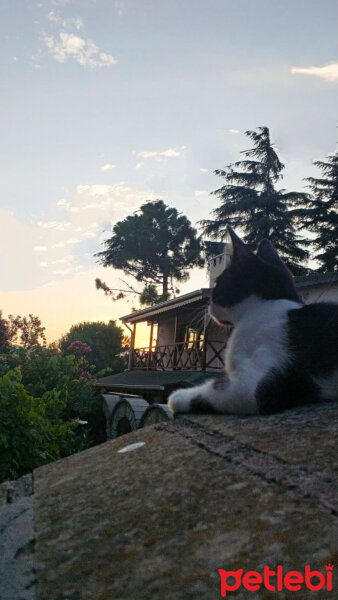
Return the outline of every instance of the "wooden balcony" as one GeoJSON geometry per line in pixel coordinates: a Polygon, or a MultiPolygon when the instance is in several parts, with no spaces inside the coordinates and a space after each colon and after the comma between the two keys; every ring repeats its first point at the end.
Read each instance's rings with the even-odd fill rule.
{"type": "Polygon", "coordinates": [[[218,371],[224,369],[224,360],[223,356],[227,341],[212,341],[208,340],[205,344],[203,341],[187,342],[183,342],[170,345],[157,346],[149,351],[149,347],[143,348],[133,349],[131,368],[135,369],[158,370],[213,370],[218,371]]]}

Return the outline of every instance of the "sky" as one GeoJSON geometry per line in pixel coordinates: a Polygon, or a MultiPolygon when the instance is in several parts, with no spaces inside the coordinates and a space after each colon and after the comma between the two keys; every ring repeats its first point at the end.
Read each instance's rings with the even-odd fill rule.
{"type": "MultiPolygon", "coordinates": [[[[266,124],[285,167],[283,188],[305,191],[303,178],[318,174],[312,162],[336,150],[338,61],[337,52],[338,10],[335,0],[141,0],[1,0],[0,5],[1,66],[0,93],[1,196],[0,205],[0,308],[4,314],[38,315],[46,328],[47,339],[54,342],[74,324],[83,321],[107,321],[131,312],[132,300],[113,303],[94,287],[97,276],[113,287],[121,287],[122,272],[100,267],[94,254],[102,249],[102,242],[109,237],[112,225],[134,211],[147,200],[161,199],[185,213],[194,225],[219,204],[216,197],[209,194],[222,182],[212,171],[241,158],[240,152],[249,146],[244,132],[266,124]]],[[[184,292],[208,285],[205,271],[193,271],[190,280],[179,288],[184,292]]]]}

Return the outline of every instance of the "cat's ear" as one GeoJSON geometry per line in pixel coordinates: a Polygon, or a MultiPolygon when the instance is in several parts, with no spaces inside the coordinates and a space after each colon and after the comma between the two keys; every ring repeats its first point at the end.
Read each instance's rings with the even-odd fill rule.
{"type": "Polygon", "coordinates": [[[242,240],[241,240],[230,226],[228,226],[227,229],[231,239],[233,248],[233,255],[236,260],[241,260],[249,257],[253,257],[255,255],[251,251],[242,240]]]}
{"type": "Polygon", "coordinates": [[[273,264],[277,266],[281,266],[285,267],[284,263],[279,256],[276,250],[269,240],[265,239],[260,242],[257,252],[257,256],[265,261],[273,264]]]}

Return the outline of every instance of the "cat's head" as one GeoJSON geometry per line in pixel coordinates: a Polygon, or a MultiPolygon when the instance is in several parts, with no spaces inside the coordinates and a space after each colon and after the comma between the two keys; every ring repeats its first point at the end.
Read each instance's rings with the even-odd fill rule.
{"type": "Polygon", "coordinates": [[[234,308],[250,297],[257,297],[264,300],[285,299],[300,302],[291,273],[280,258],[276,250],[268,240],[261,241],[255,255],[229,226],[229,232],[233,247],[233,255],[229,265],[216,280],[216,284],[212,294],[212,299],[210,312],[215,319],[222,323],[233,322],[232,316],[234,308]]]}

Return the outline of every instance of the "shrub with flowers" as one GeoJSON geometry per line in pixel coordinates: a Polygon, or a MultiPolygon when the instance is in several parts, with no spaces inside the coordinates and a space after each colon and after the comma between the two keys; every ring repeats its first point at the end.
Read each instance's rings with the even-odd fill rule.
{"type": "Polygon", "coordinates": [[[91,367],[89,361],[84,357],[93,351],[87,343],[77,340],[70,344],[67,348],[67,352],[74,355],[77,360],[78,368],[78,374],[80,379],[89,381],[92,377],[91,367]]]}
{"type": "MultiPolygon", "coordinates": [[[[95,368],[88,360],[91,350],[89,345],[80,341],[69,344],[66,351],[62,351],[54,345],[49,347],[37,343],[30,345],[14,345],[10,343],[7,324],[3,327],[2,344],[0,352],[0,480],[17,477],[41,464],[51,461],[105,440],[105,421],[101,406],[100,395],[93,387],[95,368]]],[[[2,322],[0,317],[0,336],[2,322]]]]}
{"type": "Polygon", "coordinates": [[[87,344],[86,343],[79,340],[75,340],[66,348],[67,352],[73,354],[78,357],[83,356],[84,356],[89,353],[92,352],[92,348],[87,344]]]}
{"type": "Polygon", "coordinates": [[[125,367],[125,361],[121,357],[121,353],[123,342],[123,331],[113,320],[108,323],[100,322],[83,322],[71,327],[68,333],[63,336],[60,341],[60,347],[62,351],[86,358],[91,364],[95,365],[98,373],[109,368],[112,373],[122,371],[125,367]]]}

